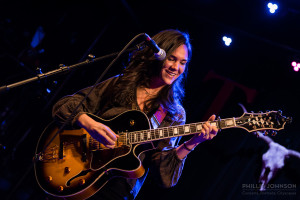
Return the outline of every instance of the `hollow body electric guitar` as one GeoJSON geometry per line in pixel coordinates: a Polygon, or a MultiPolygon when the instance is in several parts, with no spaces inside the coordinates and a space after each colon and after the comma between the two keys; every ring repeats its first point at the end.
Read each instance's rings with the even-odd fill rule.
{"type": "MultiPolygon", "coordinates": [[[[55,199],[85,199],[90,197],[103,187],[111,178],[115,177],[138,178],[144,175],[145,170],[142,165],[139,156],[142,152],[153,149],[152,141],[168,138],[193,134],[200,132],[202,128],[203,122],[154,129],[150,129],[150,125],[149,120],[143,112],[135,110],[125,112],[109,120],[105,120],[91,114],[87,114],[97,121],[110,127],[113,131],[119,135],[115,148],[109,149],[94,139],[87,133],[85,129],[71,130],[64,130],[58,133],[58,129],[53,122],[45,129],[38,142],[37,146],[34,166],[36,179],[41,188],[55,199]]],[[[265,130],[277,131],[283,129],[286,123],[292,120],[281,115],[280,111],[271,111],[264,113],[244,113],[241,117],[235,118],[220,119],[210,122],[211,125],[215,126],[219,129],[236,128],[242,128],[250,132],[265,130]]]]}

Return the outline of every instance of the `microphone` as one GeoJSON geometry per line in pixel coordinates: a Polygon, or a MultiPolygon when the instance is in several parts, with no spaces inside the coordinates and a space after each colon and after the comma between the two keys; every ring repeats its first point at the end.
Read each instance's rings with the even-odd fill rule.
{"type": "Polygon", "coordinates": [[[145,41],[146,45],[153,50],[155,58],[160,61],[165,59],[166,55],[166,54],[165,50],[162,49],[158,47],[158,46],[153,39],[149,38],[151,37],[145,33],[145,38],[146,36],[145,41]]]}

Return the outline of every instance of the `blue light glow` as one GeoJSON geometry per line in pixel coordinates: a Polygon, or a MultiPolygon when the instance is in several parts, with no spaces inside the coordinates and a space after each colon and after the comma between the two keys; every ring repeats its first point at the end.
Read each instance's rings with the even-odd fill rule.
{"type": "Polygon", "coordinates": [[[268,9],[269,7],[269,11],[272,15],[273,14],[277,11],[278,7],[278,5],[274,3],[269,2],[267,5],[268,9]]]}
{"type": "Polygon", "coordinates": [[[222,38],[226,46],[230,46],[232,42],[232,39],[230,37],[224,36],[222,37],[224,38],[222,38]]]}

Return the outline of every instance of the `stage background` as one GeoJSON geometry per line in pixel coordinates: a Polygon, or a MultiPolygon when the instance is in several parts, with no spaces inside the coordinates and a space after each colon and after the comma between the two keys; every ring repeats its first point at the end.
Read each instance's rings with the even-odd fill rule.
{"type": "MultiPolygon", "coordinates": [[[[299,123],[299,80],[300,72],[295,72],[290,64],[294,60],[300,62],[300,42],[299,38],[300,2],[296,0],[286,0],[279,2],[278,13],[271,15],[266,8],[267,1],[257,0],[237,1],[206,0],[138,1],[129,0],[109,1],[88,1],[80,2],[67,0],[59,1],[21,1],[13,0],[1,2],[0,10],[0,87],[35,76],[39,67],[44,73],[59,68],[59,64],[70,65],[86,60],[89,53],[97,57],[120,51],[138,33],[146,33],[152,36],[159,31],[170,28],[188,32],[193,46],[193,56],[189,68],[189,77],[186,84],[186,97],[184,103],[187,114],[187,123],[197,122],[205,120],[207,115],[215,114],[223,118],[242,116],[243,112],[240,103],[250,111],[283,110],[283,115],[293,117],[293,122],[272,139],[287,148],[300,151],[299,123]],[[228,47],[221,41],[224,35],[232,38],[232,44],[228,47]],[[211,114],[210,107],[215,100],[217,105],[225,104],[211,114]],[[228,94],[228,98],[223,97],[216,99],[219,93],[228,94]],[[38,39],[32,43],[34,35],[38,32],[38,39]],[[226,83],[236,86],[232,91],[226,83]]],[[[62,75],[45,79],[18,87],[0,95],[0,187],[1,199],[45,199],[46,196],[36,183],[32,166],[32,160],[38,139],[44,128],[51,120],[51,110],[54,103],[62,97],[94,83],[112,59],[106,59],[90,65],[82,67],[62,75]]],[[[268,147],[265,143],[243,129],[229,129],[221,131],[215,139],[201,144],[188,156],[182,176],[178,184],[170,189],[161,189],[154,185],[150,177],[146,182],[137,198],[139,200],[156,199],[296,199],[296,195],[274,195],[269,193],[257,194],[245,194],[244,186],[257,183],[262,164],[261,157],[268,147]]],[[[286,184],[297,184],[295,191],[299,197],[300,191],[300,183],[299,159],[289,158],[285,166],[271,183],[275,185],[286,184]]],[[[105,77],[109,77],[120,72],[127,58],[125,54],[109,71],[105,77]]],[[[190,138],[183,136],[182,142],[190,138]]]]}

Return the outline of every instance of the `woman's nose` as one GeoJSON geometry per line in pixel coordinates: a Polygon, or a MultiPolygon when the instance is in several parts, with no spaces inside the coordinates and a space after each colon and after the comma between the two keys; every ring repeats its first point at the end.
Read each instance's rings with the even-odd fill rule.
{"type": "Polygon", "coordinates": [[[171,66],[172,69],[174,70],[178,70],[179,66],[179,62],[174,62],[171,66]]]}

